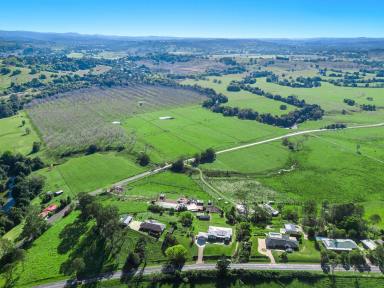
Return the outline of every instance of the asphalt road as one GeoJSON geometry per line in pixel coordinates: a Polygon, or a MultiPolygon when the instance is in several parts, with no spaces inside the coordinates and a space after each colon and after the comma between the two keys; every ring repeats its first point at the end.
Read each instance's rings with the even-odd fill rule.
{"type": "MultiPolygon", "coordinates": [[[[268,270],[291,271],[306,271],[319,272],[323,271],[319,264],[272,264],[250,263],[238,263],[236,264],[231,264],[230,268],[233,269],[258,270],[268,270]]],[[[119,279],[123,276],[121,270],[113,273],[102,275],[99,277],[86,280],[83,280],[82,283],[119,279]]],[[[216,270],[216,264],[192,264],[190,265],[185,265],[182,270],[184,271],[201,270],[216,270]]],[[[135,275],[149,275],[155,273],[159,273],[163,270],[161,266],[157,266],[153,267],[146,267],[145,269],[137,271],[135,275]]],[[[34,288],[58,288],[65,287],[68,282],[64,280],[55,283],[36,286],[34,288]]],[[[337,266],[334,271],[337,272],[349,272],[354,273],[354,269],[346,270],[342,266],[337,266]]],[[[377,273],[381,273],[379,268],[376,266],[370,266],[370,272],[377,273]]]]}

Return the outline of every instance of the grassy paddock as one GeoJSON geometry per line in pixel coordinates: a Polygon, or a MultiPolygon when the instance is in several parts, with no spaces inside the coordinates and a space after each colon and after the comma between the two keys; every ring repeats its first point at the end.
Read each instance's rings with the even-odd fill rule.
{"type": "Polygon", "coordinates": [[[46,184],[44,188],[45,191],[51,191],[64,190],[63,197],[68,195],[73,196],[80,192],[88,192],[111,185],[113,183],[144,171],[145,168],[136,165],[133,160],[124,154],[114,153],[97,153],[91,155],[72,158],[60,165],[50,168],[46,168],[36,173],[46,177],[46,184]]]}
{"type": "Polygon", "coordinates": [[[0,119],[0,153],[8,150],[14,152],[18,152],[26,155],[30,153],[32,149],[32,144],[36,141],[40,141],[38,136],[24,112],[20,112],[19,114],[8,118],[0,119]],[[30,134],[26,135],[26,128],[30,129],[30,134]],[[22,121],[24,120],[26,124],[22,127],[22,121]]]}

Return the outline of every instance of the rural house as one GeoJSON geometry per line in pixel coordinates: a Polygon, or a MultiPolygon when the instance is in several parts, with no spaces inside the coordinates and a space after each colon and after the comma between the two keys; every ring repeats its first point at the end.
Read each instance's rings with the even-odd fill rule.
{"type": "Polygon", "coordinates": [[[267,235],[266,242],[266,248],[269,249],[275,249],[288,250],[286,249],[298,250],[299,246],[299,245],[298,241],[294,238],[287,235],[284,235],[280,233],[273,232],[269,232],[267,235]]]}
{"type": "Polygon", "coordinates": [[[154,220],[146,220],[140,224],[140,231],[146,232],[151,235],[158,237],[160,236],[165,229],[166,227],[166,225],[161,223],[154,220]]]}
{"type": "Polygon", "coordinates": [[[297,225],[290,223],[286,224],[284,224],[284,228],[280,230],[282,234],[287,234],[291,236],[300,236],[301,234],[301,228],[297,225]]]}
{"type": "Polygon", "coordinates": [[[321,241],[326,249],[328,250],[339,251],[350,251],[358,248],[357,244],[352,240],[350,239],[333,239],[320,237],[316,237],[317,242],[318,241],[321,241]]]}

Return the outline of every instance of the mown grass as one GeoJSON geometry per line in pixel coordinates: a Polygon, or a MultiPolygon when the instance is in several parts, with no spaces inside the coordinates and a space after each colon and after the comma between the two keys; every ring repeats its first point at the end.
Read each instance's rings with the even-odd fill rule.
{"type": "MultiPolygon", "coordinates": [[[[320,252],[316,247],[316,243],[313,241],[307,240],[303,240],[302,244],[300,244],[300,248],[299,251],[294,251],[293,253],[289,253],[287,254],[288,258],[288,263],[320,263],[320,252]]],[[[282,262],[280,257],[279,256],[283,253],[279,251],[273,251],[273,255],[277,263],[281,263],[282,262]]]]}
{"type": "Polygon", "coordinates": [[[33,142],[40,141],[38,136],[24,112],[20,112],[19,114],[8,118],[0,119],[0,153],[6,151],[11,151],[15,153],[29,154],[31,151],[33,142]],[[26,128],[30,129],[30,134],[26,134],[26,128]],[[22,121],[24,120],[26,124],[22,127],[22,121]]]}

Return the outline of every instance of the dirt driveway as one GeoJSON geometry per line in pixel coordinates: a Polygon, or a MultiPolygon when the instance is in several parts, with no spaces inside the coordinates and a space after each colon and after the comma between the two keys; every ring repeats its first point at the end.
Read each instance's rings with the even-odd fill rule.
{"type": "Polygon", "coordinates": [[[276,264],[275,260],[272,254],[271,250],[267,249],[266,248],[266,244],[265,239],[258,238],[258,252],[263,255],[267,256],[270,260],[271,264],[276,264]]]}

